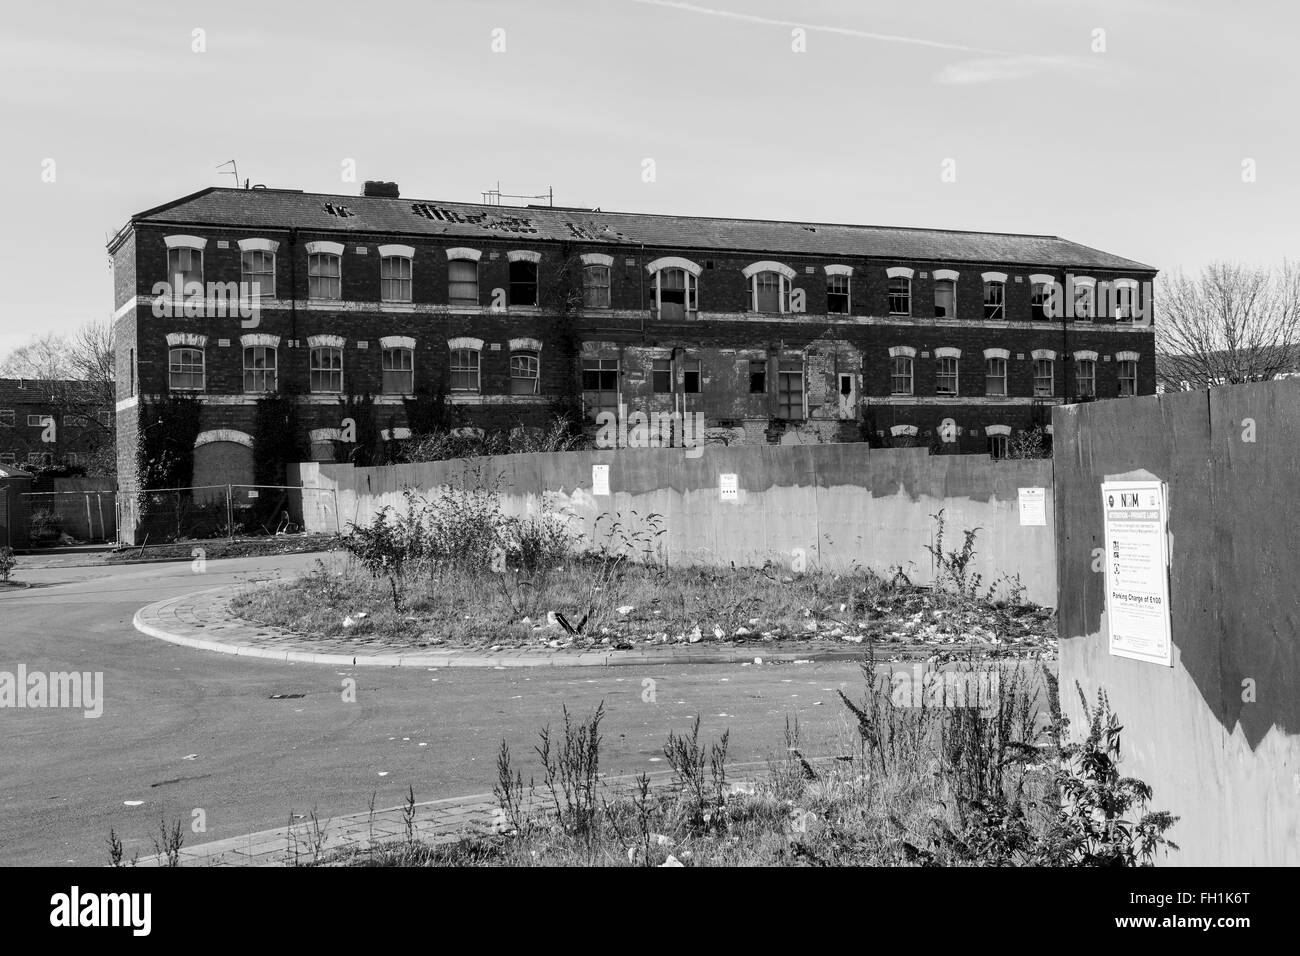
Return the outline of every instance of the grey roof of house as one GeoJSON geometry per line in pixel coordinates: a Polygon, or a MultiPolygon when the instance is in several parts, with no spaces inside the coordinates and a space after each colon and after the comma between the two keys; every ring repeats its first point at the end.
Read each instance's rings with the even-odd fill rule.
{"type": "Polygon", "coordinates": [[[486,205],[421,199],[334,195],[285,190],[212,187],[133,216],[132,222],[258,229],[288,229],[397,236],[418,235],[467,240],[499,239],[607,243],[658,249],[736,251],[838,258],[861,257],[905,261],[999,263],[1060,268],[1155,272],[1153,267],[1054,236],[858,225],[769,221],[602,211],[552,207],[486,205]],[[342,218],[329,208],[348,210],[342,218]]]}

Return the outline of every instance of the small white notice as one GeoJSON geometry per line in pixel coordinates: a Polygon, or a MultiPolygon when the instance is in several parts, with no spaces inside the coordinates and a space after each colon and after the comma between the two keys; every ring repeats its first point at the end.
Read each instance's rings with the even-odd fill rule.
{"type": "Polygon", "coordinates": [[[248,490],[248,499],[257,499],[259,496],[259,491],[255,490],[248,490]]]}
{"type": "Polygon", "coordinates": [[[1018,488],[1019,498],[1019,522],[1021,526],[1046,526],[1046,489],[1042,487],[1018,488]]]}
{"type": "Polygon", "coordinates": [[[734,501],[738,500],[738,475],[733,473],[731,474],[720,474],[719,478],[720,486],[720,499],[724,501],[730,500],[734,501]]]}
{"type": "Polygon", "coordinates": [[[592,464],[592,492],[593,496],[607,496],[610,494],[609,483],[609,464],[592,464]]]}
{"type": "Polygon", "coordinates": [[[1105,543],[1105,586],[1110,655],[1172,666],[1172,640],[1168,575],[1169,561],[1167,527],[1168,507],[1166,486],[1160,481],[1124,481],[1102,483],[1105,543]]]}

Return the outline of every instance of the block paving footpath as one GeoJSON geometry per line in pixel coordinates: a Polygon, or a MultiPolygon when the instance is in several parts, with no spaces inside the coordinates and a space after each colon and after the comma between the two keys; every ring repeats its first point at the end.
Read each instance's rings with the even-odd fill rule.
{"type": "MultiPolygon", "coordinates": [[[[228,608],[229,599],[241,585],[229,585],[195,592],[147,605],[136,613],[132,624],[142,633],[180,645],[239,656],[291,662],[351,666],[468,667],[605,666],[685,663],[704,664],[779,663],[865,659],[865,648],[858,644],[835,645],[824,642],[751,643],[723,646],[713,643],[658,645],[628,650],[590,648],[554,649],[550,647],[438,649],[417,648],[398,651],[380,640],[306,637],[233,617],[228,608]]],[[[880,660],[924,659],[940,651],[947,652],[982,649],[958,644],[937,645],[879,645],[880,660]]]]}
{"type": "MultiPolygon", "coordinates": [[[[292,822],[277,828],[181,848],[176,858],[176,866],[269,867],[361,862],[366,851],[407,842],[407,807],[401,806],[328,818],[294,814],[292,822]]],[[[410,839],[431,846],[454,843],[469,836],[494,833],[505,829],[505,817],[492,793],[415,803],[411,815],[410,839]]],[[[769,775],[770,765],[764,761],[727,765],[728,792],[753,792],[756,781],[769,775]]],[[[523,810],[530,813],[554,813],[549,796],[539,791],[524,800],[523,810]]],[[[675,782],[672,770],[647,771],[653,792],[671,789],[675,782]]],[[[601,784],[621,794],[629,794],[637,776],[601,777],[601,784]]],[[[166,854],[157,854],[124,863],[144,867],[166,867],[166,854]]],[[[814,757],[813,763],[825,762],[814,757]]]]}

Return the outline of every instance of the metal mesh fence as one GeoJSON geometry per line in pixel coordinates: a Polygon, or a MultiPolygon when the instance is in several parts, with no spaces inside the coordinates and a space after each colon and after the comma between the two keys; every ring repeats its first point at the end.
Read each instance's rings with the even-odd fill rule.
{"type": "MultiPolygon", "coordinates": [[[[117,494],[112,491],[94,490],[22,493],[24,521],[28,546],[37,547],[113,542],[117,540],[117,494]]],[[[15,541],[21,536],[14,533],[15,541]]]]}
{"type": "Polygon", "coordinates": [[[121,522],[134,528],[134,543],[163,543],[180,540],[268,536],[303,533],[307,528],[339,531],[335,490],[289,486],[241,485],[231,484],[150,490],[122,496],[121,522]]]}

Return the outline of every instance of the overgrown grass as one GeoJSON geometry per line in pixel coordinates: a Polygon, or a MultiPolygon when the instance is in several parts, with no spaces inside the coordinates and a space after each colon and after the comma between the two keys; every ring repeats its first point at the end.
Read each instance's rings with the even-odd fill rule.
{"type": "MultiPolygon", "coordinates": [[[[808,759],[801,748],[798,725],[787,722],[784,747],[761,777],[739,783],[726,779],[727,736],[701,743],[698,718],[683,735],[671,731],[663,752],[673,770],[672,781],[657,787],[643,774],[631,786],[609,787],[598,776],[602,707],[583,720],[566,713],[561,734],[542,731],[536,751],[544,782],[525,785],[505,740],[498,754],[499,830],[432,846],[412,839],[341,859],[354,864],[421,866],[501,865],[710,866],[765,865],[1143,866],[1177,847],[1164,836],[1177,819],[1165,811],[1149,812],[1150,787],[1118,774],[1120,726],[1102,694],[1093,705],[1080,697],[1088,724],[1082,739],[1070,742],[1050,671],[1037,671],[1022,662],[985,662],[954,671],[965,680],[979,668],[993,668],[988,693],[960,700],[899,695],[895,673],[864,664],[867,689],[861,701],[843,700],[854,725],[844,753],[825,760],[808,759]]],[[[944,684],[946,671],[931,670],[925,680],[944,684]]]]}
{"type": "Polygon", "coordinates": [[[883,576],[870,571],[789,571],[771,563],[759,568],[668,568],[662,558],[662,517],[634,512],[600,515],[590,541],[577,534],[572,516],[547,501],[538,513],[524,518],[502,513],[499,476],[485,475],[482,463],[467,464],[459,482],[428,497],[407,491],[402,509],[383,509],[368,525],[354,526],[342,542],[351,560],[338,570],[319,563],[313,572],[293,582],[244,592],[231,603],[235,614],[258,623],[331,638],[354,637],[406,646],[623,646],[711,641],[758,642],[822,639],[872,645],[983,645],[991,648],[1042,647],[1055,640],[1052,612],[1024,603],[1019,581],[1005,578],[986,587],[970,570],[979,528],[967,532],[961,549],[945,551],[943,512],[935,516],[937,528],[931,549],[939,574],[935,587],[914,586],[900,567],[883,576]]]}
{"type": "Polygon", "coordinates": [[[314,636],[376,639],[402,646],[535,646],[556,642],[562,646],[634,645],[721,641],[759,644],[816,639],[885,647],[931,645],[941,652],[952,646],[978,645],[993,648],[1041,648],[1055,641],[1053,612],[1030,605],[957,601],[943,591],[890,582],[867,572],[782,575],[774,568],[708,568],[670,569],[629,562],[614,567],[597,557],[571,555],[564,564],[534,574],[514,568],[493,572],[445,566],[424,574],[400,577],[400,606],[393,606],[390,578],[374,579],[355,561],[336,569],[319,562],[314,570],[291,582],[244,590],[232,599],[232,612],[245,619],[314,636]],[[547,615],[558,611],[574,632],[547,615]]]}

